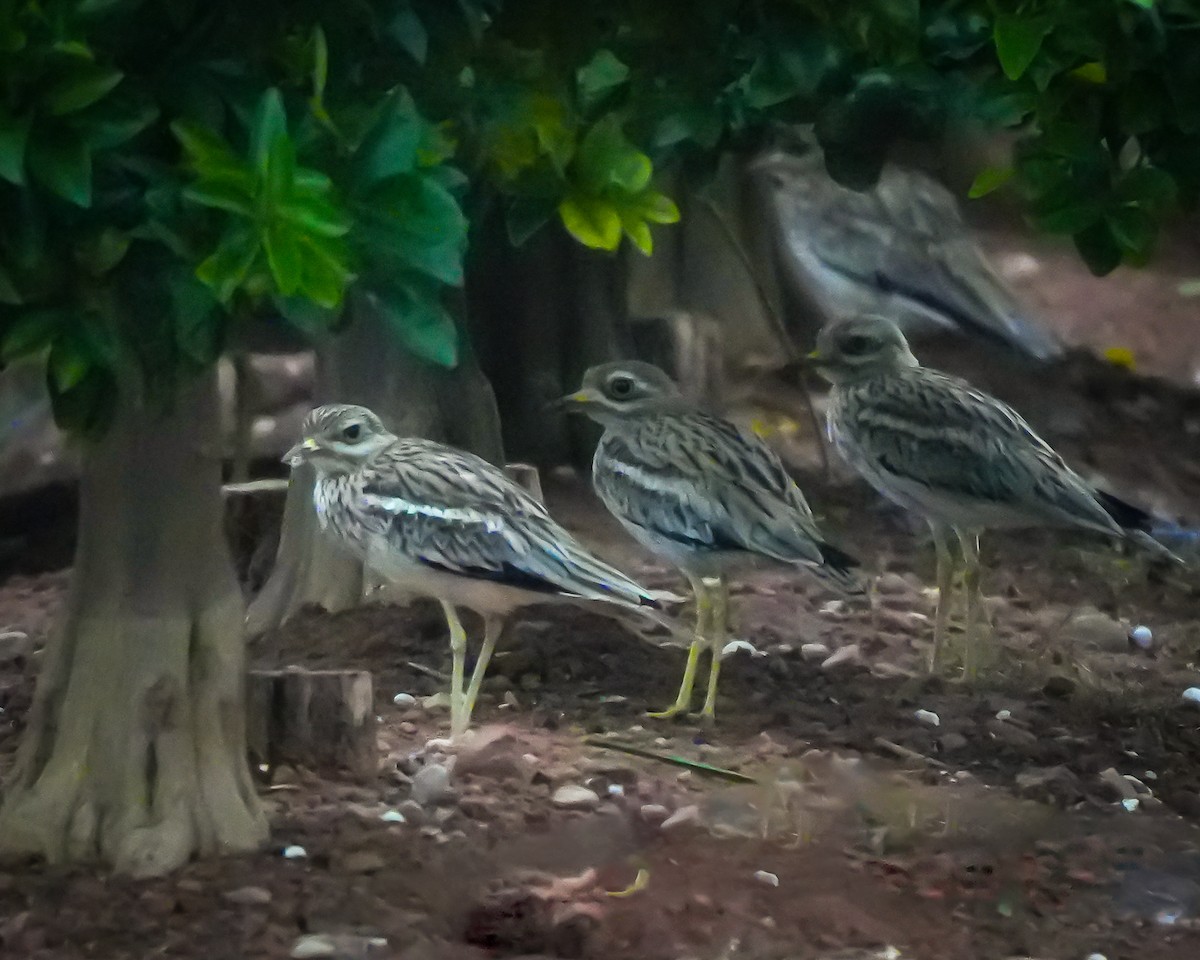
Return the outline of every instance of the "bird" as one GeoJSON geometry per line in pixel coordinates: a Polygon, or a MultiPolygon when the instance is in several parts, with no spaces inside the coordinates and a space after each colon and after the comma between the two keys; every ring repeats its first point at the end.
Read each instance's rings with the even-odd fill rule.
{"type": "Polygon", "coordinates": [[[825,156],[810,127],[790,130],[788,147],[765,150],[749,165],[750,176],[764,189],[788,271],[827,318],[871,312],[893,316],[908,333],[945,330],[1006,347],[1035,362],[1051,362],[1063,356],[1063,346],[999,275],[964,222],[957,200],[951,191],[920,169],[886,163],[875,186],[859,191],[836,183],[825,170],[825,156]]]}
{"type": "Polygon", "coordinates": [[[889,500],[923,517],[930,527],[936,551],[938,598],[929,670],[939,669],[945,642],[949,593],[955,566],[951,551],[951,535],[957,538],[962,551],[966,616],[963,661],[964,679],[976,679],[976,631],[981,610],[979,538],[985,529],[1049,527],[1075,529],[1136,543],[1159,556],[1173,556],[1148,534],[1156,520],[1151,514],[1089,483],[1069,466],[1011,407],[957,377],[920,365],[899,326],[887,317],[868,314],[843,318],[822,329],[807,362],[832,385],[827,406],[827,430],[831,443],[857,472],[889,500]]]}
{"type": "Polygon", "coordinates": [[[411,592],[436,598],[441,604],[449,631],[452,656],[451,737],[458,737],[467,730],[484,675],[506,616],[522,606],[549,601],[596,602],[636,611],[663,625],[658,596],[592,554],[551,517],[544,506],[496,467],[478,456],[424,438],[400,438],[390,432],[376,414],[361,405],[329,404],[314,409],[303,422],[303,439],[282,458],[294,468],[307,461],[316,473],[313,502],[322,530],[381,576],[411,592]],[[484,617],[483,643],[468,686],[464,692],[466,637],[457,608],[472,609],[484,617]]]}
{"type": "Polygon", "coordinates": [[[675,704],[650,716],[669,717],[689,710],[700,652],[707,644],[711,655],[707,692],[699,717],[711,723],[715,710],[721,654],[728,636],[728,574],[739,565],[765,560],[807,568],[848,593],[862,593],[856,559],[824,540],[805,497],[776,454],[762,439],[730,422],[691,407],[675,382],[659,368],[641,361],[617,361],[594,366],[585,373],[580,388],[557,403],[570,411],[584,413],[605,428],[593,456],[592,481],[599,498],[635,540],[682,571],[695,594],[697,611],[696,628],[675,704]]]}

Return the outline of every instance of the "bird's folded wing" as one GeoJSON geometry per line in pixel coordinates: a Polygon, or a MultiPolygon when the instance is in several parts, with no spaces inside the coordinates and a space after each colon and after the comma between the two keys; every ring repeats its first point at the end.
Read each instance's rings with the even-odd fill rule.
{"type": "Polygon", "coordinates": [[[698,415],[664,423],[653,435],[607,435],[596,473],[597,487],[613,509],[633,523],[688,548],[707,550],[748,550],[789,562],[822,563],[819,535],[806,501],[775,454],[755,437],[745,435],[731,423],[698,415]]]}
{"type": "Polygon", "coordinates": [[[1023,511],[1044,521],[1089,527],[1107,533],[1119,532],[1091,489],[1011,408],[953,378],[921,370],[921,379],[893,379],[868,387],[869,396],[853,410],[853,442],[860,455],[885,476],[954,498],[1023,511]]]}
{"type": "Polygon", "coordinates": [[[653,602],[648,592],[618,571],[591,555],[550,517],[543,506],[494,467],[475,456],[426,443],[399,447],[392,456],[381,458],[359,494],[362,509],[372,514],[387,539],[389,548],[405,559],[461,576],[494,581],[517,588],[611,600],[633,605],[653,602]]]}

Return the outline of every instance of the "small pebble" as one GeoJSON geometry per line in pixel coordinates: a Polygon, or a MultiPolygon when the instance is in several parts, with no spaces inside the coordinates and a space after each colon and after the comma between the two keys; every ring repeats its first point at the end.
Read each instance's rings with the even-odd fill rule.
{"type": "Polygon", "coordinates": [[[607,792],[610,796],[617,797],[623,797],[625,794],[625,790],[622,784],[616,783],[608,784],[607,792]]]}
{"type": "Polygon", "coordinates": [[[304,935],[297,940],[291,951],[290,956],[296,960],[311,960],[317,958],[333,957],[336,953],[335,945],[327,939],[318,935],[304,935]]]}
{"type": "Polygon", "coordinates": [[[1138,647],[1144,650],[1150,649],[1153,643],[1153,634],[1150,628],[1144,625],[1137,625],[1130,630],[1128,636],[1129,642],[1138,647]]]}
{"type": "Polygon", "coordinates": [[[668,808],[662,804],[648,803],[640,806],[640,814],[643,820],[655,824],[661,824],[670,816],[670,812],[668,808]]]}
{"type": "Polygon", "coordinates": [[[697,822],[701,819],[698,805],[693,804],[685,806],[679,808],[665,820],[661,824],[662,830],[669,830],[684,824],[697,822]]]}
{"type": "Polygon", "coordinates": [[[397,694],[393,698],[393,703],[399,707],[404,707],[411,706],[416,704],[416,698],[411,694],[402,692],[397,694]]]}
{"type": "Polygon", "coordinates": [[[394,823],[406,823],[407,821],[404,815],[397,810],[387,810],[380,814],[379,819],[385,822],[394,823]]]}
{"type": "Polygon", "coordinates": [[[802,644],[800,649],[801,657],[806,661],[822,661],[829,657],[830,650],[825,644],[814,642],[802,644]]]}
{"type": "Polygon", "coordinates": [[[819,613],[827,615],[834,615],[839,614],[845,609],[845,601],[841,600],[832,600],[825,603],[819,608],[819,613]]]}
{"type": "Polygon", "coordinates": [[[423,767],[413,776],[411,788],[411,798],[423,807],[440,802],[450,794],[450,773],[448,769],[440,764],[435,763],[423,767]]]}
{"type": "Polygon", "coordinates": [[[1196,687],[1191,687],[1183,691],[1182,698],[1187,702],[1200,704],[1200,688],[1196,687]]]}
{"type": "Polygon", "coordinates": [[[272,898],[271,892],[263,887],[253,886],[248,886],[223,893],[223,899],[231,903],[242,905],[264,905],[271,902],[272,898]]]}
{"type": "Polygon", "coordinates": [[[594,809],[600,802],[599,796],[591,790],[580,785],[568,784],[560,787],[552,794],[551,801],[555,806],[562,809],[581,810],[587,810],[594,809]]]}
{"type": "Polygon", "coordinates": [[[1102,954],[1098,953],[1089,954],[1086,960],[1107,960],[1106,956],[1102,954]]]}
{"type": "Polygon", "coordinates": [[[289,859],[297,859],[307,857],[307,852],[304,847],[297,845],[291,845],[284,848],[282,852],[282,857],[289,859]]]}
{"type": "Polygon", "coordinates": [[[914,712],[914,717],[920,722],[927,725],[935,727],[940,726],[940,718],[938,714],[934,712],[922,709],[919,709],[914,712]]]}
{"type": "Polygon", "coordinates": [[[754,879],[763,884],[774,887],[779,887],[779,879],[776,874],[763,870],[755,871],[754,879]]]}
{"type": "Polygon", "coordinates": [[[766,653],[758,651],[754,645],[744,640],[732,640],[723,647],[721,651],[721,657],[722,659],[736,652],[745,652],[755,657],[766,656],[766,653]]]}
{"type": "Polygon", "coordinates": [[[1121,804],[1126,811],[1133,812],[1137,810],[1140,805],[1140,801],[1136,798],[1126,798],[1121,801],[1121,804]]]}
{"type": "Polygon", "coordinates": [[[1005,721],[1011,719],[1012,715],[1011,711],[1007,709],[1002,709],[996,713],[996,719],[1000,721],[1005,721]]]}
{"type": "Polygon", "coordinates": [[[861,663],[861,654],[857,644],[850,644],[837,650],[821,663],[821,669],[826,670],[845,665],[861,663]]]}

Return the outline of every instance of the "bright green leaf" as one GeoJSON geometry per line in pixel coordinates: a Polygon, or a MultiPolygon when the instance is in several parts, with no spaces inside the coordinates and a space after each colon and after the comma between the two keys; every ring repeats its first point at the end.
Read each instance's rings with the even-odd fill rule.
{"type": "Polygon", "coordinates": [[[56,195],[78,206],[86,208],[90,206],[92,195],[92,159],[85,144],[77,137],[64,136],[58,139],[46,139],[35,135],[28,144],[29,170],[40,183],[56,195]]]}
{"type": "Polygon", "coordinates": [[[673,200],[665,195],[654,191],[648,191],[639,198],[637,209],[643,219],[657,224],[673,224],[680,220],[680,212],[673,200]]]}
{"type": "Polygon", "coordinates": [[[594,125],[584,138],[580,146],[577,162],[579,176],[584,186],[591,192],[598,193],[609,186],[615,186],[628,193],[637,193],[645,189],[651,179],[653,168],[649,157],[630,143],[621,130],[620,121],[615,115],[609,115],[594,125]]]}
{"type": "Polygon", "coordinates": [[[321,197],[295,197],[276,206],[274,212],[278,217],[299,227],[305,231],[319,236],[332,238],[345,236],[351,229],[351,223],[347,216],[331,202],[321,197]]]}
{"type": "Polygon", "coordinates": [[[215,181],[195,184],[184,189],[183,194],[184,199],[190,202],[248,217],[254,216],[255,198],[245,190],[236,185],[215,181]]]}
{"type": "Polygon", "coordinates": [[[563,200],[558,207],[560,217],[565,227],[573,236],[587,247],[612,251],[619,246],[622,230],[620,215],[611,204],[593,197],[582,195],[572,195],[563,200]]]}
{"type": "Polygon", "coordinates": [[[102,99],[120,83],[124,76],[121,71],[91,63],[85,63],[77,66],[64,78],[52,86],[46,94],[43,101],[50,114],[60,116],[77,112],[102,99]]]}
{"type": "Polygon", "coordinates": [[[608,49],[600,49],[588,63],[576,71],[576,81],[580,99],[585,108],[596,104],[608,94],[623,85],[629,77],[629,68],[608,49]]]}
{"type": "Polygon", "coordinates": [[[410,6],[405,6],[397,14],[388,27],[388,34],[420,65],[425,65],[428,49],[428,33],[421,20],[410,6]]]}
{"type": "Polygon", "coordinates": [[[1012,167],[990,167],[981,171],[975,178],[968,191],[968,198],[977,199],[985,196],[1000,188],[1011,180],[1015,172],[1012,167]]]}
{"type": "Polygon", "coordinates": [[[622,210],[621,218],[622,226],[625,234],[640,252],[647,256],[651,255],[653,251],[653,241],[651,232],[647,222],[622,210]]]}
{"type": "Polygon", "coordinates": [[[1026,71],[1037,55],[1045,38],[1053,28],[1052,22],[1043,17],[1004,14],[996,18],[993,37],[998,57],[1005,74],[1010,80],[1018,80],[1026,71]]]}
{"type": "Polygon", "coordinates": [[[318,305],[330,310],[339,307],[352,276],[346,263],[344,248],[334,241],[303,234],[299,239],[302,252],[302,278],[300,292],[318,305]]]}
{"type": "Polygon", "coordinates": [[[11,117],[0,110],[0,178],[18,186],[25,185],[25,172],[26,150],[31,124],[31,117],[11,117]]]}
{"type": "Polygon", "coordinates": [[[280,136],[270,145],[264,180],[265,198],[272,207],[279,201],[287,197],[292,189],[295,171],[295,147],[290,138],[285,134],[280,136]]]}

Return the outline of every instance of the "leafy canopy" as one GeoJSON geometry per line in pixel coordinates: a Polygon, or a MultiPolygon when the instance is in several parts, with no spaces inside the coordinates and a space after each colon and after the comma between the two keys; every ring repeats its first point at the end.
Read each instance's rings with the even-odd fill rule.
{"type": "Polygon", "coordinates": [[[0,0],[0,361],[41,356],[59,423],[90,433],[106,427],[119,388],[168,399],[179,377],[212,364],[241,323],[283,321],[311,336],[338,327],[356,301],[371,305],[410,350],[434,364],[455,365],[459,335],[445,295],[461,285],[470,224],[499,211],[517,245],[555,221],[586,246],[612,251],[627,240],[645,255],[653,252],[653,227],[678,220],[678,207],[656,186],[657,172],[671,167],[694,184],[724,151],[753,149],[793,124],[813,124],[832,177],[858,189],[874,183],[893,140],[937,137],[951,124],[1018,129],[1023,133],[1009,167],[980,171],[970,195],[1016,188],[1039,230],[1068,234],[1096,273],[1148,260],[1163,220],[1200,194],[1200,16],[1190,0],[867,0],[363,0],[335,7],[312,0],[0,0]]]}

